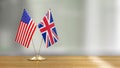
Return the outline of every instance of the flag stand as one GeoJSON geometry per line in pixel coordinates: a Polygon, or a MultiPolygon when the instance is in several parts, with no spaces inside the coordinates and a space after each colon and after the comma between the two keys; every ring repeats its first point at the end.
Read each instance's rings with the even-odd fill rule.
{"type": "Polygon", "coordinates": [[[32,39],[32,44],[34,49],[35,55],[34,57],[27,59],[30,61],[40,61],[45,60],[47,59],[41,56],[40,57],[40,53],[39,55],[42,44],[43,40],[41,41],[38,54],[37,53],[35,49],[35,47],[33,41],[32,39]]]}

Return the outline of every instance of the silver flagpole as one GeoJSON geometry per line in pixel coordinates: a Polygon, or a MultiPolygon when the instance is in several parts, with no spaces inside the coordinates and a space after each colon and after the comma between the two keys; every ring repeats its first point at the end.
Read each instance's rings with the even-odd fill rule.
{"type": "Polygon", "coordinates": [[[40,60],[44,60],[47,59],[41,56],[40,55],[40,51],[43,41],[43,40],[42,38],[40,45],[38,53],[38,55],[37,59],[40,60]]]}
{"type": "Polygon", "coordinates": [[[38,53],[38,55],[40,55],[40,51],[43,41],[43,40],[42,38],[40,45],[38,53]]]}
{"type": "Polygon", "coordinates": [[[35,54],[35,56],[31,58],[30,58],[27,60],[34,61],[32,60],[37,60],[37,52],[35,48],[35,46],[32,38],[32,43],[35,54]]]}
{"type": "Polygon", "coordinates": [[[33,41],[32,39],[32,44],[34,49],[35,55],[36,56],[37,56],[37,52],[35,48],[35,46],[33,41]]]}

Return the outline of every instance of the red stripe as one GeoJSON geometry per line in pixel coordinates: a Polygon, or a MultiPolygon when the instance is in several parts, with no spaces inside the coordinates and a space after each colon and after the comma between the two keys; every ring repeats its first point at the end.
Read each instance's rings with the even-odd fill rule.
{"type": "Polygon", "coordinates": [[[32,34],[32,33],[35,27],[34,28],[35,25],[33,23],[32,28],[30,31],[29,36],[27,40],[27,46],[26,46],[27,48],[30,43],[32,34]],[[33,30],[32,31],[32,29],[33,29],[33,30]]]}
{"type": "Polygon", "coordinates": [[[22,46],[22,39],[24,28],[24,23],[22,21],[22,27],[21,32],[20,43],[22,46]]]}
{"type": "Polygon", "coordinates": [[[28,45],[28,41],[32,30],[35,23],[32,22],[33,24],[29,26],[32,26],[29,30],[27,34],[27,35],[25,42],[25,47],[29,46],[28,45]]]}
{"type": "Polygon", "coordinates": [[[18,37],[20,27],[21,21],[18,28],[18,29],[15,40],[17,42],[19,35],[18,37]]]}
{"type": "Polygon", "coordinates": [[[27,29],[28,25],[26,23],[25,26],[23,33],[22,41],[22,45],[26,46],[24,45],[25,41],[24,41],[26,33],[25,33],[27,29]]]}
{"type": "Polygon", "coordinates": [[[30,35],[30,40],[29,38],[27,49],[29,47],[30,43],[31,40],[36,28],[36,25],[33,31],[31,37],[30,35]]]}
{"type": "Polygon", "coordinates": [[[16,36],[17,38],[16,37],[16,42],[20,41],[19,40],[19,36],[21,25],[21,21],[20,23],[18,33],[16,36]]]}
{"type": "Polygon", "coordinates": [[[21,23],[23,24],[22,28],[23,26],[22,31],[20,42],[20,43],[24,46],[22,43],[23,38],[24,34],[25,26],[26,28],[25,23],[21,23]]]}
{"type": "Polygon", "coordinates": [[[21,21],[21,23],[19,32],[18,39],[18,43],[21,44],[20,42],[22,29],[23,25],[21,21]]]}
{"type": "Polygon", "coordinates": [[[20,28],[20,24],[21,24],[20,22],[18,29],[15,39],[16,42],[18,38],[18,33],[20,28]]]}
{"type": "Polygon", "coordinates": [[[29,28],[27,34],[25,41],[25,47],[27,47],[28,40],[26,40],[30,37],[30,33],[32,29],[32,27],[34,23],[32,21],[31,23],[33,24],[29,25],[29,28]]]}
{"type": "Polygon", "coordinates": [[[21,33],[20,42],[22,46],[22,39],[24,31],[24,26],[26,25],[22,22],[23,26],[22,24],[22,27],[21,33]]]}
{"type": "Polygon", "coordinates": [[[27,36],[28,34],[28,32],[33,21],[33,19],[30,23],[30,25],[28,25],[28,26],[25,33],[25,37],[23,41],[25,41],[23,44],[25,46],[27,36]]]}

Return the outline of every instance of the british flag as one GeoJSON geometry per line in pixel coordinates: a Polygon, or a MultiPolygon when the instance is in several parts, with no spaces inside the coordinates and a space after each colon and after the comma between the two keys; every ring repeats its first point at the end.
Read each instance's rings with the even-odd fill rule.
{"type": "Polygon", "coordinates": [[[39,27],[41,34],[42,32],[42,37],[43,37],[45,44],[46,42],[46,47],[48,47],[52,45],[58,41],[58,37],[57,33],[53,19],[51,11],[49,10],[43,18],[41,22],[38,24],[38,29],[39,27]]]}

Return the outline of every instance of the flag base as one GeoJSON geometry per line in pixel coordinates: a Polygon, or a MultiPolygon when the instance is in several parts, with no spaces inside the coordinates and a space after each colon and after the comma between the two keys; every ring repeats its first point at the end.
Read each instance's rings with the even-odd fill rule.
{"type": "Polygon", "coordinates": [[[34,57],[27,59],[30,61],[42,61],[47,59],[41,56],[34,56],[34,57]]]}

